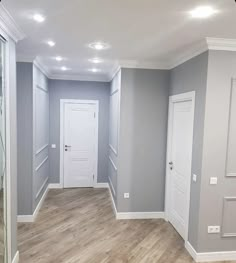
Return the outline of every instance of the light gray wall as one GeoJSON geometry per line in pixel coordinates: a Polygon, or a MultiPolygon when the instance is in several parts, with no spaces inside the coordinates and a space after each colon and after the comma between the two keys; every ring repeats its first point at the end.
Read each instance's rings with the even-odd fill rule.
{"type": "Polygon", "coordinates": [[[18,215],[28,215],[32,213],[32,187],[33,181],[32,174],[33,168],[32,164],[33,154],[33,134],[32,130],[33,124],[33,91],[32,87],[33,79],[33,70],[32,63],[17,63],[17,138],[18,146],[17,150],[18,160],[17,166],[18,172],[18,215]]]}
{"type": "MultiPolygon", "coordinates": [[[[236,251],[236,237],[222,237],[226,227],[229,232],[236,234],[235,219],[236,221],[236,200],[232,201],[230,207],[224,209],[224,197],[236,197],[236,177],[226,177],[227,166],[228,140],[230,115],[235,116],[236,112],[232,111],[230,105],[232,103],[236,103],[236,101],[231,101],[232,78],[236,78],[236,52],[218,51],[209,51],[208,76],[207,84],[206,103],[205,117],[204,138],[202,171],[201,190],[200,208],[199,215],[199,227],[198,252],[221,251],[236,251]],[[221,234],[208,235],[207,231],[207,225],[217,225],[221,226],[221,234]],[[218,177],[218,185],[209,185],[210,177],[218,177]],[[227,218],[232,220],[222,223],[227,218]]],[[[236,134],[230,139],[236,140],[236,134]]]]}
{"type": "Polygon", "coordinates": [[[47,77],[35,66],[33,66],[33,129],[33,211],[35,210],[43,195],[48,185],[49,179],[49,102],[48,81],[47,77]]]}
{"type": "Polygon", "coordinates": [[[68,81],[56,80],[49,80],[50,113],[50,144],[56,144],[58,148],[54,149],[50,149],[50,183],[59,183],[60,173],[60,99],[64,99],[99,100],[99,123],[98,146],[98,182],[108,182],[108,140],[109,136],[108,132],[109,114],[109,101],[110,85],[109,83],[93,82],[68,81]]]}
{"type": "Polygon", "coordinates": [[[119,157],[118,172],[118,185],[117,206],[118,212],[153,212],[164,211],[165,172],[166,148],[167,128],[168,102],[169,72],[162,70],[126,69],[121,69],[121,94],[120,117],[119,157]],[[127,192],[131,193],[129,199],[124,199],[123,194],[127,192]]]}
{"type": "Polygon", "coordinates": [[[202,170],[201,172],[202,164],[203,138],[204,126],[205,108],[206,94],[207,78],[208,56],[208,52],[206,52],[190,60],[171,70],[170,77],[170,95],[175,95],[187,92],[194,91],[196,92],[195,102],[194,131],[193,143],[192,166],[192,174],[196,174],[198,177],[197,183],[192,183],[191,186],[190,212],[189,231],[189,240],[192,246],[197,250],[198,228],[198,217],[200,201],[200,194],[201,180],[202,170]]]}
{"type": "Polygon", "coordinates": [[[119,70],[113,79],[111,83],[110,94],[110,107],[109,114],[110,112],[109,125],[109,153],[108,174],[109,184],[110,186],[114,201],[117,207],[117,183],[118,167],[119,145],[119,136],[120,114],[120,101],[121,79],[121,71],[119,70]]]}
{"type": "Polygon", "coordinates": [[[47,78],[31,63],[18,62],[17,65],[17,120],[18,158],[18,210],[18,215],[32,215],[35,209],[46,189],[48,184],[49,172],[49,159],[45,162],[43,162],[48,155],[49,157],[48,146],[43,149],[42,151],[38,152],[40,148],[49,144],[49,97],[47,85],[47,78]],[[40,166],[37,172],[36,170],[35,169],[40,166]]]}

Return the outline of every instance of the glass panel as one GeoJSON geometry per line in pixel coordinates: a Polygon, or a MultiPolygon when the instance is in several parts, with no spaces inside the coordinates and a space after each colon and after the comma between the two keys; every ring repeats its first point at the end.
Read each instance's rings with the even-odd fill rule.
{"type": "Polygon", "coordinates": [[[5,178],[6,164],[5,160],[6,156],[5,147],[6,143],[5,134],[5,97],[4,74],[4,68],[5,46],[4,42],[0,40],[0,263],[2,263],[6,262],[6,216],[5,212],[6,202],[6,182],[5,178]]]}

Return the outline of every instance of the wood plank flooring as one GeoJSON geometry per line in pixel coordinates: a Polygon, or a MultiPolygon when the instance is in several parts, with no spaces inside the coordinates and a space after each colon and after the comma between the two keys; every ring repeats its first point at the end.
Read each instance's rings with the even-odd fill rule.
{"type": "Polygon", "coordinates": [[[19,224],[19,239],[20,263],[109,263],[124,263],[128,262],[133,263],[190,263],[194,262],[185,250],[183,241],[171,225],[163,220],[116,220],[113,213],[109,193],[107,189],[67,189],[65,190],[50,190],[45,202],[35,223],[19,224]]]}

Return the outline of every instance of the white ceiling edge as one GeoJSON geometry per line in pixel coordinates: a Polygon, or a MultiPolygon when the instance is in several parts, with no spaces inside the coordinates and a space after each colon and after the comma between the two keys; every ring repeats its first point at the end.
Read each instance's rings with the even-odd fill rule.
{"type": "Polygon", "coordinates": [[[27,57],[17,54],[17,62],[31,62],[35,64],[49,79],[66,80],[85,81],[110,82],[121,68],[128,68],[149,69],[170,70],[201,54],[208,50],[231,51],[236,51],[236,39],[210,38],[208,37],[194,44],[184,51],[167,63],[150,63],[146,61],[126,60],[121,61],[117,61],[109,73],[105,75],[98,74],[78,74],[78,75],[67,73],[60,73],[56,74],[49,71],[46,66],[42,63],[38,57],[27,57]]]}
{"type": "Polygon", "coordinates": [[[25,38],[25,34],[24,33],[16,23],[14,19],[3,5],[4,4],[0,3],[0,28],[11,38],[16,42],[25,38]]]}

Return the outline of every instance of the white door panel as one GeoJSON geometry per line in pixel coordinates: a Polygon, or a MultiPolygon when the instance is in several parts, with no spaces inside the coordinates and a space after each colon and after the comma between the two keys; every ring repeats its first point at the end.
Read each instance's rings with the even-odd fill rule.
{"type": "Polygon", "coordinates": [[[182,237],[185,238],[187,232],[189,211],[189,192],[191,177],[191,166],[192,146],[193,124],[193,100],[187,101],[178,101],[173,103],[172,110],[172,117],[169,134],[171,134],[171,138],[169,142],[169,159],[170,163],[169,170],[169,175],[170,177],[168,189],[169,201],[169,220],[182,237]]]}
{"type": "Polygon", "coordinates": [[[64,125],[65,123],[64,130],[64,188],[77,187],[92,187],[94,184],[94,174],[96,154],[96,121],[95,116],[96,110],[96,106],[92,104],[85,104],[65,103],[64,125]]]}

